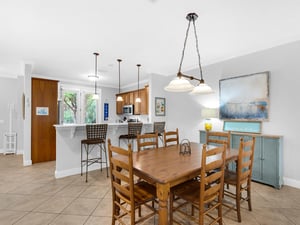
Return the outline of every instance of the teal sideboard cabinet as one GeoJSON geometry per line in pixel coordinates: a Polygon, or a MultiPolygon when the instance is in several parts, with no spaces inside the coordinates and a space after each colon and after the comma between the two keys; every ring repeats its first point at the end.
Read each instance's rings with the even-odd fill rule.
{"type": "MultiPolygon", "coordinates": [[[[249,140],[252,136],[256,136],[256,142],[255,147],[253,167],[252,176],[252,180],[273,186],[278,189],[280,189],[283,183],[282,158],[282,146],[283,138],[282,136],[268,135],[255,134],[245,133],[239,133],[231,132],[231,148],[238,149],[241,136],[245,140],[249,140]]],[[[200,129],[200,143],[206,143],[206,131],[200,129]]]]}

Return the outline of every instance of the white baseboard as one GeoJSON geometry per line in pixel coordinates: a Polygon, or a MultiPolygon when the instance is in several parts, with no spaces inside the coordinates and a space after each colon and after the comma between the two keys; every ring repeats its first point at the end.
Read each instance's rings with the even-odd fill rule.
{"type": "Polygon", "coordinates": [[[31,166],[32,164],[32,160],[25,160],[27,161],[23,161],[23,166],[31,166]]]}
{"type": "MultiPolygon", "coordinates": [[[[76,175],[81,173],[81,168],[79,167],[75,168],[74,168],[66,170],[59,171],[55,170],[55,178],[61,178],[73,175],[76,175]]],[[[94,165],[89,166],[88,171],[99,170],[100,168],[100,166],[96,164],[94,165]]],[[[85,173],[85,168],[83,168],[83,173],[85,173]]],[[[102,167],[102,168],[106,170],[106,167],[102,167]]]]}
{"type": "Polygon", "coordinates": [[[300,189],[300,181],[298,180],[293,179],[285,177],[283,179],[284,186],[285,185],[300,189]]]}

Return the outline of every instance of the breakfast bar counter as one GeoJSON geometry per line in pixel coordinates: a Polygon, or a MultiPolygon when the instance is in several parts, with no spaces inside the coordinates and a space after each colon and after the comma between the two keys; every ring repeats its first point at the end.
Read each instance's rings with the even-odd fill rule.
{"type": "MultiPolygon", "coordinates": [[[[64,177],[77,174],[80,174],[81,168],[80,154],[81,148],[81,140],[86,138],[86,131],[85,124],[65,124],[61,125],[54,125],[56,130],[56,162],[55,177],[58,178],[64,177]]],[[[112,144],[117,146],[119,142],[118,137],[122,134],[126,134],[128,131],[128,123],[108,123],[107,138],[111,138],[112,144]]],[[[143,123],[142,133],[152,131],[153,123],[143,123]]],[[[89,167],[89,171],[101,168],[99,164],[94,164],[89,167]]],[[[126,143],[122,141],[120,146],[127,149],[126,143]]],[[[136,145],[134,144],[134,149],[136,145]]]]}

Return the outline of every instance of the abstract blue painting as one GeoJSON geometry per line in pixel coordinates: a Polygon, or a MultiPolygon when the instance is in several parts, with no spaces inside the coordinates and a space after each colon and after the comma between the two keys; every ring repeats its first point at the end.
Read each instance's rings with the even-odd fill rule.
{"type": "Polygon", "coordinates": [[[229,78],[219,80],[220,100],[220,119],[245,120],[260,120],[258,121],[268,120],[269,116],[269,72],[262,72],[253,74],[229,78]]]}

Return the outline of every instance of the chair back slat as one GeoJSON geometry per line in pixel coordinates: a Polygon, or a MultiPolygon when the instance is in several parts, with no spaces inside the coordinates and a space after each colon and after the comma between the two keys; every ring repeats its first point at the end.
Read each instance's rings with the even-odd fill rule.
{"type": "Polygon", "coordinates": [[[207,131],[206,134],[206,144],[209,145],[214,145],[219,146],[225,144],[227,148],[230,148],[230,140],[231,132],[223,132],[211,131],[207,131]]]}
{"type": "Polygon", "coordinates": [[[179,143],[179,136],[178,129],[177,127],[175,131],[164,131],[164,146],[166,147],[170,145],[178,145],[179,143]]]}
{"type": "Polygon", "coordinates": [[[151,133],[137,135],[137,150],[139,151],[149,149],[158,148],[158,134],[157,132],[153,134],[151,133]]]}

